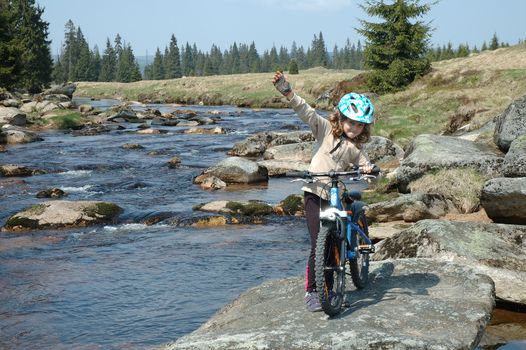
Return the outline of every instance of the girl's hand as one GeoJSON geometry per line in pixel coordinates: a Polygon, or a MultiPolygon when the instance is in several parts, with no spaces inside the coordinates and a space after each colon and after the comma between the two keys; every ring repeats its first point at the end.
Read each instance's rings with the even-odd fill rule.
{"type": "Polygon", "coordinates": [[[277,71],[274,76],[272,80],[272,82],[277,90],[288,99],[290,100],[291,99],[293,95],[292,88],[290,84],[285,78],[285,77],[282,72],[278,71],[277,71]]]}
{"type": "Polygon", "coordinates": [[[366,174],[371,173],[374,167],[374,165],[370,163],[369,163],[362,165],[360,168],[361,172],[366,174]]]}

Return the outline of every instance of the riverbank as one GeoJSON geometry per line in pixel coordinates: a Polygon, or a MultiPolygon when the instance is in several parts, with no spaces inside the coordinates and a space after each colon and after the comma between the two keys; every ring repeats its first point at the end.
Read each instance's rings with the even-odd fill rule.
{"type": "MultiPolygon", "coordinates": [[[[377,120],[374,129],[374,134],[388,138],[405,147],[417,135],[425,133],[439,133],[454,134],[460,127],[464,131],[477,130],[492,120],[512,101],[523,95],[526,90],[526,43],[506,48],[474,54],[469,57],[435,62],[430,73],[418,79],[405,90],[397,93],[371,97],[376,108],[377,120]]],[[[272,73],[252,73],[247,74],[201,77],[186,77],[178,79],[158,81],[143,81],[128,83],[79,82],[74,96],[84,96],[101,99],[110,98],[126,101],[214,105],[229,105],[255,108],[268,107],[273,108],[288,107],[286,103],[276,92],[270,82],[272,73]]],[[[287,75],[296,92],[317,108],[327,110],[332,108],[332,98],[348,89],[365,92],[362,79],[357,77],[362,71],[350,70],[331,70],[319,67],[300,72],[296,75],[287,75]]],[[[482,136],[491,139],[490,132],[482,136]]]]}

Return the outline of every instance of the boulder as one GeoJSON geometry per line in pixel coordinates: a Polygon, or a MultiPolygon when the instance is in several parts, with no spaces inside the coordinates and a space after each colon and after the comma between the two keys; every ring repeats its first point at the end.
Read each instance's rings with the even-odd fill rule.
{"type": "Polygon", "coordinates": [[[518,178],[496,178],[488,180],[483,186],[481,198],[481,204],[487,214],[494,222],[507,223],[526,225],[526,177],[518,178]]]}
{"type": "Polygon", "coordinates": [[[191,128],[184,131],[185,134],[209,134],[207,135],[214,134],[224,134],[227,132],[222,127],[208,128],[191,127],[191,128]]]}
{"type": "Polygon", "coordinates": [[[314,153],[315,142],[304,142],[298,143],[281,145],[273,146],[268,148],[264,153],[263,158],[267,160],[271,159],[276,160],[299,161],[309,163],[311,160],[314,153]]]}
{"type": "Polygon", "coordinates": [[[30,207],[10,217],[5,224],[4,229],[10,231],[76,227],[83,227],[96,224],[109,223],[115,222],[117,217],[121,211],[120,207],[112,203],[97,201],[70,201],[58,200],[45,202],[30,207]]]}
{"type": "Polygon", "coordinates": [[[6,107],[10,107],[19,108],[22,104],[23,103],[19,100],[14,98],[10,98],[1,101],[1,104],[6,107]]]}
{"type": "Polygon", "coordinates": [[[126,143],[122,145],[121,144],[121,148],[129,150],[138,150],[145,149],[145,147],[143,145],[135,143],[126,143]]]}
{"type": "Polygon", "coordinates": [[[38,169],[32,169],[28,167],[14,164],[6,164],[4,165],[0,165],[0,175],[7,177],[29,176],[43,174],[46,172],[38,169]]]}
{"type": "Polygon", "coordinates": [[[249,216],[262,216],[271,214],[273,211],[272,207],[268,204],[260,201],[253,200],[240,202],[238,201],[214,201],[197,205],[192,209],[200,211],[224,214],[238,215],[249,216]]]}
{"type": "Polygon", "coordinates": [[[8,127],[4,126],[0,131],[0,144],[20,144],[34,142],[44,140],[40,136],[24,128],[17,127],[11,126],[8,127]]]}
{"type": "Polygon", "coordinates": [[[275,176],[285,176],[287,172],[296,172],[307,171],[309,167],[309,163],[306,163],[302,161],[282,160],[263,160],[256,163],[268,169],[268,175],[272,177],[275,176]]]}
{"type": "Polygon", "coordinates": [[[71,99],[69,96],[62,94],[46,94],[48,95],[43,95],[43,100],[48,101],[54,102],[58,104],[59,103],[66,103],[71,101],[71,99]]]}
{"type": "Polygon", "coordinates": [[[182,337],[175,342],[160,347],[165,350],[186,349],[353,349],[439,350],[474,349],[482,336],[484,329],[489,322],[494,305],[494,284],[487,276],[476,274],[468,267],[448,262],[429,259],[405,259],[371,264],[370,283],[366,289],[347,291],[347,299],[350,307],[343,310],[341,315],[329,319],[322,313],[311,313],[306,310],[303,302],[304,290],[304,276],[266,282],[245,292],[231,303],[220,310],[207,322],[191,334],[182,337]]]}
{"type": "Polygon", "coordinates": [[[206,190],[210,190],[212,191],[221,189],[226,187],[227,185],[225,182],[218,178],[214,176],[210,176],[210,177],[205,178],[203,182],[202,181],[200,185],[202,189],[206,190]]]}
{"type": "Polygon", "coordinates": [[[505,177],[526,177],[526,134],[516,138],[511,144],[509,149],[504,158],[503,165],[503,173],[505,177]]]}
{"type": "Polygon", "coordinates": [[[26,114],[22,112],[18,109],[13,107],[4,107],[0,106],[0,126],[7,124],[18,126],[26,126],[27,122],[26,114]]]}
{"type": "Polygon", "coordinates": [[[152,125],[171,126],[176,126],[179,122],[180,124],[180,120],[172,118],[165,118],[158,116],[157,116],[152,119],[151,124],[152,125]]]}
{"type": "Polygon", "coordinates": [[[404,157],[404,150],[398,145],[389,139],[384,137],[378,136],[372,136],[370,141],[364,146],[364,150],[367,155],[372,163],[380,165],[383,170],[384,166],[381,165],[388,163],[395,167],[399,165],[400,160],[404,157]]]}
{"type": "Polygon", "coordinates": [[[526,95],[525,95],[512,102],[501,115],[496,118],[496,126],[494,132],[494,140],[496,145],[505,152],[509,149],[512,142],[519,136],[526,134],[526,95]]]}
{"type": "Polygon", "coordinates": [[[94,109],[95,108],[91,105],[87,104],[81,104],[78,108],[79,112],[83,114],[88,114],[88,113],[93,111],[94,109]]]}
{"type": "Polygon", "coordinates": [[[468,222],[437,220],[422,220],[410,228],[382,241],[376,245],[376,253],[372,255],[373,260],[408,258],[441,258],[449,261],[453,260],[465,265],[470,265],[479,273],[488,275],[495,281],[497,298],[514,303],[526,304],[526,226],[497,224],[492,223],[468,222]]]}
{"type": "Polygon", "coordinates": [[[299,131],[295,132],[284,133],[272,132],[262,132],[255,135],[251,136],[244,140],[236,143],[228,153],[230,155],[236,156],[257,157],[262,155],[268,147],[303,142],[314,141],[314,138],[311,132],[299,131]]]}
{"type": "Polygon", "coordinates": [[[179,157],[175,156],[174,155],[167,163],[168,167],[173,169],[181,166],[181,159],[179,157]]]}
{"type": "Polygon", "coordinates": [[[399,197],[389,201],[379,202],[365,206],[366,215],[369,221],[374,222],[383,222],[403,220],[407,222],[414,222],[425,219],[435,219],[443,216],[450,211],[455,211],[451,202],[446,200],[443,196],[435,194],[412,193],[399,196],[399,197]]]}
{"type": "Polygon", "coordinates": [[[255,183],[268,181],[268,170],[262,166],[259,165],[255,162],[239,157],[231,157],[222,161],[216,165],[206,170],[199,176],[194,179],[194,183],[199,184],[204,181],[207,177],[214,176],[227,183],[255,183]]]}
{"type": "Polygon", "coordinates": [[[38,192],[36,196],[38,198],[62,198],[62,197],[67,194],[62,190],[58,188],[50,188],[38,192]]]}
{"type": "Polygon", "coordinates": [[[498,153],[489,147],[469,141],[449,136],[444,136],[423,134],[416,137],[410,145],[400,166],[396,172],[395,177],[398,187],[401,192],[407,192],[409,184],[423,175],[431,171],[447,168],[473,168],[488,178],[500,176],[502,169],[503,155],[498,153]]]}
{"type": "Polygon", "coordinates": [[[72,83],[66,84],[68,83],[64,83],[64,84],[57,86],[51,88],[45,91],[44,91],[43,95],[50,95],[52,94],[65,95],[71,99],[76,89],[76,84],[72,83]]]}

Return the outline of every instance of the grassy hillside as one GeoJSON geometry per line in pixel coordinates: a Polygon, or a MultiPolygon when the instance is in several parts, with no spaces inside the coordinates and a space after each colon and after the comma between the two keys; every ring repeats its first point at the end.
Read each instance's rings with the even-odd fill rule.
{"type": "Polygon", "coordinates": [[[395,94],[388,94],[380,97],[375,101],[378,113],[378,122],[375,126],[376,133],[393,138],[403,145],[407,144],[414,136],[423,133],[438,133],[446,130],[450,118],[470,119],[471,129],[476,129],[492,119],[499,114],[515,99],[526,94],[526,44],[495,50],[488,51],[465,58],[454,59],[435,63],[431,72],[416,81],[405,90],[395,94]]]}
{"type": "MultiPolygon", "coordinates": [[[[271,83],[273,73],[253,73],[249,74],[241,74],[203,77],[186,77],[178,79],[155,81],[142,81],[131,83],[108,83],[80,82],[74,95],[101,98],[116,98],[126,100],[150,101],[157,102],[194,104],[203,103],[209,105],[219,105],[224,104],[241,106],[262,107],[271,107],[286,106],[271,83]]],[[[356,70],[331,70],[319,67],[300,72],[300,74],[287,76],[295,89],[311,103],[324,91],[329,89],[340,81],[351,78],[361,72],[356,70]]]]}
{"type": "MultiPolygon", "coordinates": [[[[468,57],[434,63],[432,71],[419,79],[402,92],[372,98],[376,106],[378,120],[374,129],[375,134],[389,137],[404,146],[415,136],[422,133],[440,133],[447,129],[449,121],[456,118],[462,120],[461,124],[471,123],[471,128],[478,128],[503,111],[511,101],[526,94],[526,44],[485,52],[468,57]]],[[[273,88],[270,82],[273,74],[265,73],[222,76],[192,77],[162,81],[142,81],[128,84],[118,83],[92,83],[80,82],[75,95],[105,98],[158,102],[195,104],[201,102],[205,104],[226,104],[257,107],[285,107],[283,101],[273,88]]],[[[289,79],[298,93],[311,104],[323,93],[335,87],[339,82],[350,79],[361,72],[353,70],[338,71],[316,68],[300,72],[300,75],[290,75],[289,79]]]]}

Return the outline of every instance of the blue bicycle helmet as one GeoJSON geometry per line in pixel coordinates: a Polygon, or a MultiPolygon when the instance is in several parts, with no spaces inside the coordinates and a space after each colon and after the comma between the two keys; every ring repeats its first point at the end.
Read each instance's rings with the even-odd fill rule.
{"type": "Polygon", "coordinates": [[[338,104],[338,110],[346,117],[353,120],[364,123],[368,124],[372,124],[374,121],[374,107],[370,100],[366,96],[356,93],[352,92],[344,95],[340,100],[338,104]]]}

